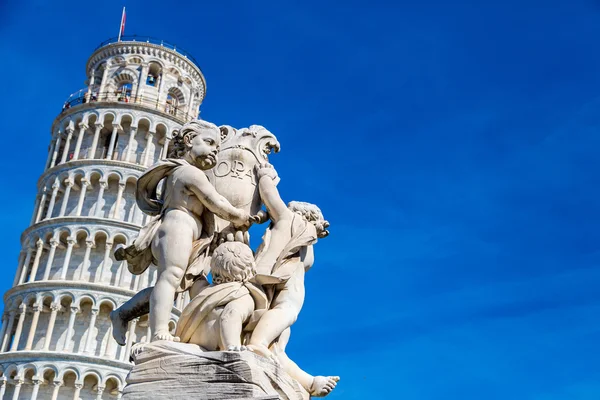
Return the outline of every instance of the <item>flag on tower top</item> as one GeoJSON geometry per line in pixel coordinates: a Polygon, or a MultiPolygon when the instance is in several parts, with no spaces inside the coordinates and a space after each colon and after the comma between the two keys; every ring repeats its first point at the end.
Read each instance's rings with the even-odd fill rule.
{"type": "Polygon", "coordinates": [[[119,34],[118,39],[119,42],[121,39],[121,37],[124,33],[126,18],[126,14],[125,7],[123,7],[122,17],[121,21],[119,34]]]}

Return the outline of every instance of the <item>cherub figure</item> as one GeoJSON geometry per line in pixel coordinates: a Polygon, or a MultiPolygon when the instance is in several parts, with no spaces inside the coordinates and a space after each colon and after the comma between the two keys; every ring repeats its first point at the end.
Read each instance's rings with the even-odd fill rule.
{"type": "Polygon", "coordinates": [[[327,228],[329,225],[316,205],[302,202],[290,202],[288,206],[282,200],[276,186],[278,179],[276,171],[269,163],[257,170],[260,194],[271,220],[271,224],[264,235],[263,242],[257,252],[256,259],[257,279],[268,286],[271,301],[269,310],[262,315],[253,331],[249,344],[252,350],[267,357],[273,356],[268,348],[279,336],[295,322],[304,302],[304,274],[314,263],[313,245],[317,242],[317,238],[325,238],[328,234],[327,228]]]}
{"type": "Polygon", "coordinates": [[[266,295],[259,286],[251,282],[251,278],[256,274],[253,252],[247,245],[238,241],[229,241],[221,244],[214,250],[210,263],[212,275],[212,284],[204,288],[190,302],[183,311],[177,325],[176,335],[184,342],[196,344],[209,351],[242,351],[247,349],[242,344],[242,327],[249,320],[255,309],[265,308],[267,303],[266,295]]]}
{"type": "Polygon", "coordinates": [[[257,275],[255,280],[265,285],[270,302],[269,309],[261,315],[251,334],[247,348],[264,356],[273,358],[279,361],[286,372],[300,383],[311,395],[319,397],[329,394],[335,387],[339,380],[338,376],[312,376],[298,367],[284,352],[290,335],[290,327],[295,322],[302,307],[305,295],[304,282],[305,272],[312,267],[314,260],[313,246],[318,239],[328,236],[329,223],[325,220],[320,209],[315,205],[303,202],[290,202],[287,207],[280,196],[276,186],[279,180],[276,171],[269,163],[257,170],[260,194],[271,220],[271,225],[267,230],[256,256],[256,265],[257,275]]]}
{"type": "Polygon", "coordinates": [[[196,120],[184,125],[175,139],[169,159],[159,162],[143,174],[138,181],[136,201],[141,210],[148,214],[156,216],[140,233],[133,245],[115,252],[116,259],[126,259],[131,273],[142,274],[152,262],[157,266],[158,276],[155,286],[142,291],[119,309],[112,312],[113,334],[118,343],[123,344],[128,320],[135,315],[148,310],[153,340],[178,340],[169,333],[168,325],[173,304],[177,291],[187,290],[196,277],[205,278],[208,271],[204,265],[214,233],[214,214],[238,227],[247,229],[252,222],[252,217],[244,211],[234,207],[218,193],[203,171],[215,167],[220,143],[220,131],[213,123],[196,120]],[[157,188],[164,179],[162,199],[156,197],[157,188]]]}

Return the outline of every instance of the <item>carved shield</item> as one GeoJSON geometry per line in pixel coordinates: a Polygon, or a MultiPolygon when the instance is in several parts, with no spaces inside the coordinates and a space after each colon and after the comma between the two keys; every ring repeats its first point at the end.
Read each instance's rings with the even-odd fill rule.
{"type": "MultiPolygon", "coordinates": [[[[244,128],[237,130],[229,126],[221,126],[221,145],[218,157],[217,165],[206,173],[218,192],[226,198],[235,207],[240,208],[253,215],[261,209],[261,202],[258,189],[255,169],[256,165],[267,163],[271,151],[278,152],[280,148],[279,143],[274,135],[262,126],[253,125],[248,128],[244,128]]],[[[217,230],[220,231],[230,223],[217,218],[217,230]]]]}

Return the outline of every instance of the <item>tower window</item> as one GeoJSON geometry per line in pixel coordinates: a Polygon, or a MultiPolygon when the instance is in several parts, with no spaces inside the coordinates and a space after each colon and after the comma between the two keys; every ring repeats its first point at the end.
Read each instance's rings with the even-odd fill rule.
{"type": "Polygon", "coordinates": [[[127,102],[129,102],[131,97],[132,89],[132,84],[130,83],[125,83],[120,85],[116,92],[117,98],[118,101],[127,102]]]}
{"type": "Polygon", "coordinates": [[[177,111],[178,105],[178,99],[169,94],[168,93],[166,102],[165,111],[170,114],[175,115],[177,111]]]}
{"type": "Polygon", "coordinates": [[[149,74],[147,78],[146,83],[149,86],[156,86],[157,80],[158,80],[156,76],[152,74],[149,74]]]}

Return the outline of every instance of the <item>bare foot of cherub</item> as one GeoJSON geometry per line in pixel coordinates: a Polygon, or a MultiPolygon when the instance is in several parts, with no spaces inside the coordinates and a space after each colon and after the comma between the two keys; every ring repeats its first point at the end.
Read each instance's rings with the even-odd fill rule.
{"type": "Polygon", "coordinates": [[[245,346],[241,346],[231,345],[229,347],[228,345],[227,351],[232,351],[239,352],[246,351],[249,349],[245,346]]]}
{"type": "Polygon", "coordinates": [[[256,344],[254,345],[249,345],[247,346],[247,350],[248,350],[271,360],[275,362],[275,363],[279,363],[279,361],[275,355],[265,346],[260,344],[256,344]]]}
{"type": "Polygon", "coordinates": [[[168,341],[179,342],[181,338],[174,336],[167,331],[159,331],[153,336],[152,341],[158,341],[163,340],[168,341]]]}
{"type": "Polygon", "coordinates": [[[112,323],[112,335],[115,340],[119,345],[124,346],[126,342],[127,322],[122,319],[119,314],[117,310],[113,310],[110,314],[110,318],[112,323]]]}
{"type": "Polygon", "coordinates": [[[315,376],[310,389],[311,396],[318,397],[323,397],[329,394],[336,387],[337,383],[340,379],[338,376],[315,376]]]}

